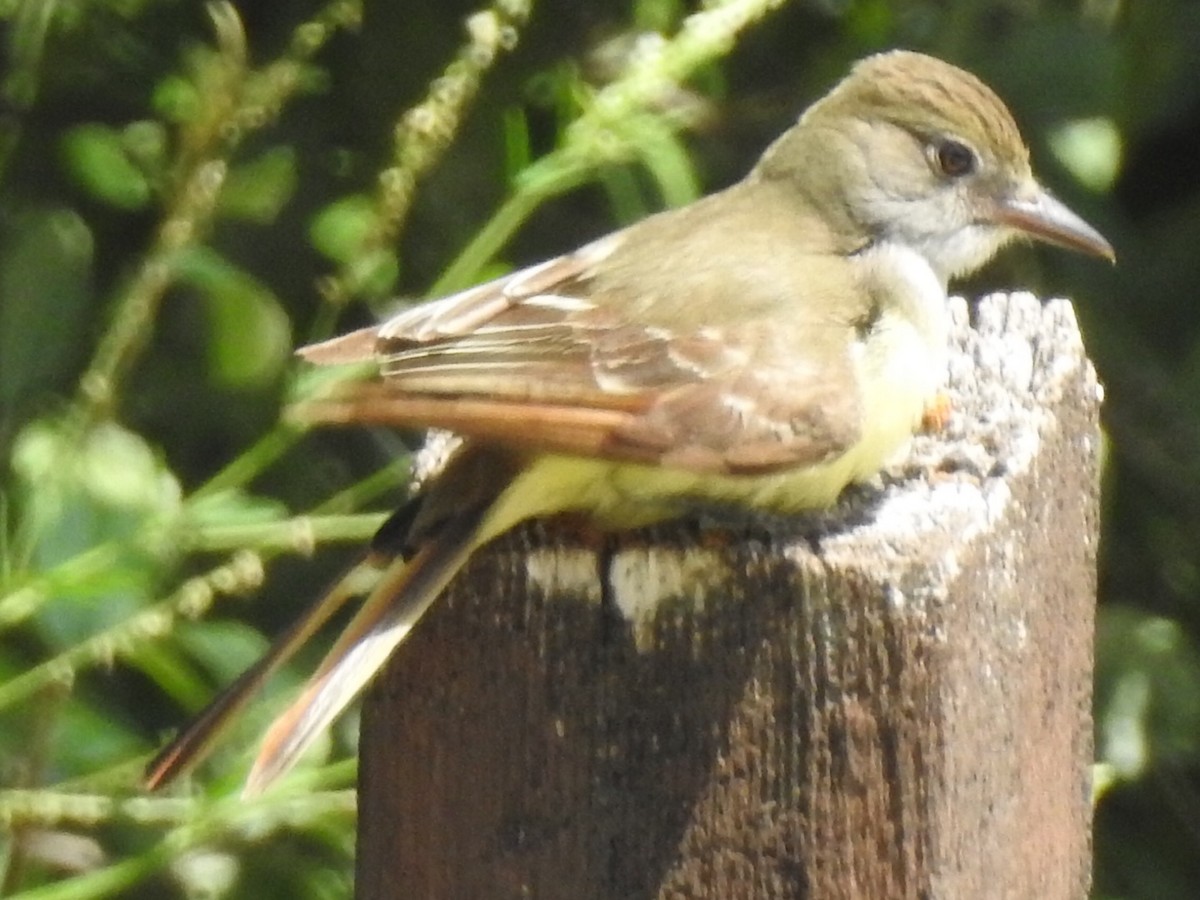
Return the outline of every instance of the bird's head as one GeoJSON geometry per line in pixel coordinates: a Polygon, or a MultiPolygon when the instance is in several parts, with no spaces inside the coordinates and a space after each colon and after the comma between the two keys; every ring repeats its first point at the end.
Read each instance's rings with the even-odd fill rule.
{"type": "Polygon", "coordinates": [[[992,90],[972,74],[930,56],[895,50],[867,58],[767,151],[757,169],[758,177],[786,180],[839,234],[861,238],[864,245],[888,240],[918,251],[944,280],[974,272],[1012,239],[1023,235],[1113,260],[1113,247],[1093,228],[1045,190],[1033,176],[1027,148],[1008,109],[992,90]]]}

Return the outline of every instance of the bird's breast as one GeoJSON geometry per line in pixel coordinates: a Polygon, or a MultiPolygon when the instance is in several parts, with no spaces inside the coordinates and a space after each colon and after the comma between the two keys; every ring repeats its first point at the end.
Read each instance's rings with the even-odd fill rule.
{"type": "Polygon", "coordinates": [[[875,299],[878,314],[854,347],[863,408],[862,439],[854,452],[857,457],[855,481],[871,476],[905,448],[931,402],[946,382],[948,354],[949,318],[945,285],[924,256],[903,246],[883,244],[863,254],[863,283],[875,299]]]}

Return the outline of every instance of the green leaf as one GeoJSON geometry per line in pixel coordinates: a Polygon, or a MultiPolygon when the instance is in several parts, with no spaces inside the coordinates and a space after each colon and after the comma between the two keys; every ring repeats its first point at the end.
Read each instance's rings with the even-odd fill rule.
{"type": "Polygon", "coordinates": [[[70,356],[78,351],[86,326],[86,312],[93,299],[92,272],[94,247],[92,233],[84,221],[71,210],[48,209],[16,214],[0,236],[0,407],[8,409],[29,398],[32,392],[41,392],[69,364],[70,356]]]}
{"type": "Polygon", "coordinates": [[[188,655],[200,663],[218,682],[223,684],[233,680],[263,655],[268,648],[269,642],[260,632],[239,621],[227,621],[208,620],[201,622],[180,622],[175,632],[175,637],[186,649],[188,655]]]}
{"type": "Polygon", "coordinates": [[[165,172],[168,167],[169,139],[166,127],[160,121],[150,120],[139,120],[126,125],[121,132],[122,145],[127,155],[143,172],[156,174],[165,172]]]}
{"type": "Polygon", "coordinates": [[[278,147],[267,151],[255,160],[236,167],[230,171],[220,197],[219,209],[222,215],[265,225],[272,223],[294,192],[297,180],[296,158],[295,151],[289,147],[278,147]]]}
{"type": "Polygon", "coordinates": [[[1097,633],[1097,684],[1096,693],[1098,754],[1101,760],[1112,765],[1117,776],[1126,778],[1135,777],[1162,760],[1196,763],[1200,758],[1200,652],[1189,634],[1176,621],[1127,607],[1109,606],[1101,610],[1097,633]]]}
{"type": "Polygon", "coordinates": [[[173,534],[180,521],[182,488],[157,451],[139,435],[112,422],[98,423],[81,436],[69,425],[55,420],[39,420],[24,428],[13,444],[12,465],[31,571],[49,577],[51,602],[37,611],[36,625],[49,646],[63,647],[118,623],[141,606],[173,555],[173,534]],[[82,565],[89,573],[85,579],[73,575],[82,565]]]}
{"type": "Polygon", "coordinates": [[[342,198],[329,205],[314,217],[309,232],[313,246],[327,257],[341,263],[349,262],[360,253],[368,237],[378,227],[378,219],[371,197],[361,194],[354,194],[342,198]]]}
{"type": "Polygon", "coordinates": [[[105,203],[123,209],[133,210],[145,208],[153,196],[152,187],[145,174],[128,155],[121,132],[99,123],[90,123],[75,127],[65,135],[61,144],[63,160],[71,177],[89,194],[105,203]]]}
{"type": "Polygon", "coordinates": [[[290,358],[292,343],[290,321],[275,296],[264,285],[211,249],[203,247],[193,247],[180,257],[178,267],[179,279],[200,291],[206,301],[210,327],[209,362],[215,381],[227,387],[240,388],[260,387],[275,379],[290,358]]]}
{"type": "Polygon", "coordinates": [[[173,521],[181,510],[182,487],[154,449],[138,434],[110,421],[93,426],[81,440],[76,440],[70,429],[55,421],[39,420],[24,428],[13,445],[12,466],[21,494],[26,518],[31,520],[42,544],[41,563],[48,567],[106,539],[124,539],[149,519],[173,521]]]}
{"type": "Polygon", "coordinates": [[[1072,174],[1079,183],[1097,193],[1107,192],[1113,187],[1120,172],[1123,154],[1122,137],[1118,127],[1110,117],[1091,117],[1067,121],[1055,127],[1049,134],[1050,148],[1057,158],[1072,174]]]}
{"type": "Polygon", "coordinates": [[[367,297],[383,297],[392,290],[399,276],[399,265],[395,255],[389,248],[379,248],[352,258],[348,273],[348,282],[352,292],[367,297]]]}
{"type": "Polygon", "coordinates": [[[175,123],[184,123],[194,121],[203,109],[203,99],[195,85],[189,79],[176,75],[171,75],[159,82],[154,91],[152,101],[153,108],[164,118],[175,123]]]}

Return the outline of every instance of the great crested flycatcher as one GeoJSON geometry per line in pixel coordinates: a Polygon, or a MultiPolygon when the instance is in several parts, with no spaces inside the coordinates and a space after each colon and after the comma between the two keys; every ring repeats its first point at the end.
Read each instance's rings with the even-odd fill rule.
{"type": "MultiPolygon", "coordinates": [[[[246,786],[252,794],[280,775],[361,690],[476,549],[525,519],[563,512],[582,513],[600,528],[629,528],[681,515],[698,499],[784,513],[831,505],[848,483],[868,479],[907,443],[944,381],[947,357],[946,283],[983,265],[1008,241],[1022,234],[1112,260],[1114,250],[1100,234],[1039,186],[1031,172],[1028,151],[1003,101],[973,75],[929,56],[897,50],[867,58],[772,145],[742,182],[687,206],[658,214],[558,258],[404,312],[387,322],[299,351],[317,364],[378,361],[378,378],[353,383],[299,411],[311,421],[447,428],[465,438],[442,472],[385,527],[372,561],[383,571],[367,599],[296,701],[271,725],[246,786]]],[[[258,685],[351,594],[348,575],[149,765],[146,783],[155,788],[195,763],[258,685]]]]}

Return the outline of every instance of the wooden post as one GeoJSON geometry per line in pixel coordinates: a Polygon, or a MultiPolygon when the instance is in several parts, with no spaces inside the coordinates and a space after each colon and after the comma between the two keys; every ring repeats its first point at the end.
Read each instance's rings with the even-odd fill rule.
{"type": "Polygon", "coordinates": [[[1092,639],[1097,527],[1098,388],[1068,304],[1018,295],[986,298],[969,319],[959,303],[950,390],[955,413],[942,435],[917,438],[908,463],[877,487],[852,491],[832,514],[795,520],[687,523],[616,537],[598,554],[548,529],[526,528],[477,558],[381,676],[365,708],[361,752],[358,898],[574,900],[808,898],[816,900],[1010,898],[1082,900],[1089,887],[1092,639]]]}

